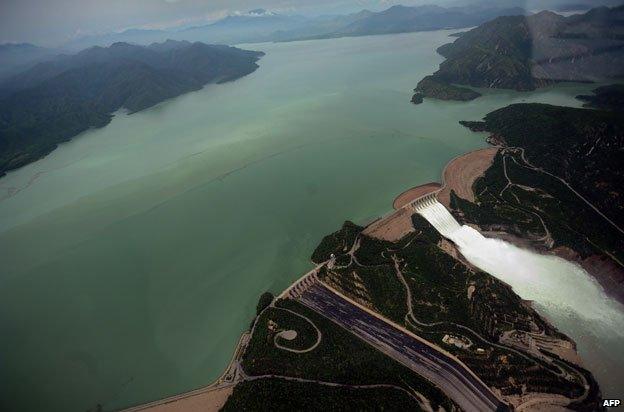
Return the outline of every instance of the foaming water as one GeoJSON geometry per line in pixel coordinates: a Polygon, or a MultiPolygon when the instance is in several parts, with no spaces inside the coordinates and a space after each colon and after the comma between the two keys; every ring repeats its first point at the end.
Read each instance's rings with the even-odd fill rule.
{"type": "Polygon", "coordinates": [[[458,222],[453,217],[444,206],[434,199],[429,199],[419,204],[417,211],[426,219],[444,236],[452,240],[452,237],[462,228],[458,222]]]}
{"type": "Polygon", "coordinates": [[[581,267],[558,257],[538,254],[515,246],[499,239],[486,238],[472,227],[460,225],[442,204],[433,199],[417,206],[417,212],[430,222],[441,234],[455,243],[464,257],[471,263],[510,285],[518,295],[525,299],[534,301],[536,309],[545,316],[557,327],[577,342],[579,352],[590,370],[594,373],[602,388],[604,394],[622,392],[622,346],[624,342],[624,306],[607,296],[601,286],[581,267]]]}

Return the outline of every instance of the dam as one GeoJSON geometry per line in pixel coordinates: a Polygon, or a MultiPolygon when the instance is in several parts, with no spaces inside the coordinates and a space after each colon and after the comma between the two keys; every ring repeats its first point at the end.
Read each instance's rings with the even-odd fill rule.
{"type": "Polygon", "coordinates": [[[437,231],[445,237],[451,240],[454,240],[454,235],[463,228],[454,218],[450,213],[436,198],[437,193],[434,192],[427,195],[414,201],[410,205],[411,208],[422,216],[433,225],[437,231]]]}
{"type": "Polygon", "coordinates": [[[617,393],[622,390],[622,368],[624,364],[621,356],[613,356],[622,353],[621,348],[624,343],[624,306],[606,295],[601,285],[580,266],[556,256],[535,253],[499,239],[487,238],[470,226],[460,225],[448,210],[436,198],[437,193],[431,193],[410,203],[408,207],[425,218],[441,235],[453,242],[468,262],[511,286],[521,298],[533,301],[533,305],[538,312],[577,343],[577,349],[587,368],[593,372],[604,394],[617,393]]]}

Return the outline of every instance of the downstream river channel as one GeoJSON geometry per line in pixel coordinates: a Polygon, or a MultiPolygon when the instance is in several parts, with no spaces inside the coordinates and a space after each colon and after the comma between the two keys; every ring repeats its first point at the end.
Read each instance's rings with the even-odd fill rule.
{"type": "Polygon", "coordinates": [[[108,410],[137,404],[205,385],[217,378],[231,358],[237,340],[252,320],[259,295],[265,291],[279,292],[311,267],[308,257],[322,236],[337,229],[346,218],[362,224],[388,211],[395,196],[411,186],[439,179],[444,164],[458,154],[485,146],[484,137],[459,126],[458,120],[477,120],[490,111],[514,102],[535,101],[578,106],[573,96],[592,90],[593,85],[566,85],[529,93],[489,90],[484,97],[468,103],[428,101],[418,107],[410,104],[411,90],[421,78],[433,72],[442,60],[434,49],[451,40],[449,31],[241,46],[266,52],[256,72],[231,84],[211,85],[131,116],[120,112],[104,129],[87,131],[45,158],[0,178],[0,398],[11,410],[84,411],[100,403],[108,410]]]}

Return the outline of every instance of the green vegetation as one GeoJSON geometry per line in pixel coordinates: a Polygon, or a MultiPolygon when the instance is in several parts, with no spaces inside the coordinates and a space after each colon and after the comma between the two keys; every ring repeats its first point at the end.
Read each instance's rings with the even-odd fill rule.
{"type": "Polygon", "coordinates": [[[407,393],[395,388],[359,388],[330,386],[312,382],[298,382],[275,378],[263,379],[243,382],[237,385],[227,402],[221,410],[225,412],[252,411],[265,411],[269,405],[271,410],[278,411],[363,411],[422,410],[407,393]]]}
{"type": "MultiPolygon", "coordinates": [[[[510,287],[491,276],[466,265],[453,256],[450,244],[422,217],[416,214],[411,217],[415,231],[394,243],[361,235],[362,228],[348,222],[338,231],[324,238],[315,254],[322,260],[335,253],[340,264],[319,269],[320,279],[355,300],[454,354],[490,386],[499,389],[505,396],[535,392],[558,394],[574,399],[584,393],[582,374],[590,385],[588,397],[572,405],[579,410],[594,410],[599,403],[600,392],[590,373],[545,352],[541,358],[502,346],[498,342],[503,333],[513,331],[542,334],[559,339],[568,339],[540,317],[530,305],[519,298],[510,287]],[[467,346],[460,346],[443,340],[449,335],[461,339],[467,346]],[[353,259],[347,252],[353,248],[353,259]]],[[[413,388],[424,395],[434,405],[450,406],[450,402],[443,394],[409,370],[312,310],[294,300],[279,300],[275,307],[262,311],[241,365],[248,375],[283,378],[258,389],[258,379],[239,386],[240,393],[232,397],[230,408],[245,402],[255,405],[267,400],[277,403],[277,408],[306,408],[290,398],[320,395],[325,390],[307,381],[328,382],[341,385],[346,392],[328,393],[328,408],[340,410],[352,395],[353,385],[391,385],[406,389],[413,388]],[[318,346],[306,353],[293,353],[275,346],[276,335],[281,330],[295,330],[299,333],[294,341],[276,340],[291,349],[310,349],[318,335],[306,318],[321,330],[322,338],[318,346]],[[288,385],[284,377],[299,379],[297,388],[288,385]],[[249,400],[253,390],[260,394],[261,399],[249,400]]],[[[490,204],[485,200],[479,207],[451,193],[454,212],[461,220],[468,212],[501,226],[498,213],[502,210],[507,218],[503,223],[519,222],[536,235],[544,236],[542,221],[529,211],[531,195],[546,201],[540,205],[550,214],[552,208],[562,208],[542,189],[526,188],[527,197],[514,190],[524,208],[503,205],[494,212],[481,208],[490,204]]],[[[521,151],[509,152],[507,161],[499,153],[493,165],[477,183],[501,191],[506,183],[500,180],[500,170],[506,164],[509,178],[521,181],[526,171],[550,179],[549,185],[562,184],[557,179],[521,166],[521,151]]],[[[375,408],[363,392],[361,409],[375,408]]],[[[481,186],[483,199],[493,195],[481,186]]],[[[398,396],[385,393],[379,402],[383,404],[387,396],[398,396]]]]}
{"type": "Polygon", "coordinates": [[[489,113],[485,118],[486,130],[495,135],[501,137],[504,145],[523,148],[527,160],[536,167],[562,178],[614,221],[624,224],[624,203],[620,192],[624,184],[624,171],[621,167],[624,160],[624,155],[620,149],[624,146],[624,119],[619,114],[603,111],[578,109],[540,104],[517,104],[489,113]]]}
{"type": "Polygon", "coordinates": [[[474,132],[482,132],[486,131],[486,127],[485,122],[479,121],[459,121],[459,123],[474,132]]]}
{"type": "MultiPolygon", "coordinates": [[[[354,254],[355,258],[348,267],[338,267],[321,271],[319,278],[348,296],[419,335],[443,347],[461,360],[489,385],[499,389],[507,395],[537,391],[560,394],[573,398],[582,394],[583,388],[577,374],[571,369],[572,380],[560,378],[561,368],[531,355],[523,356],[512,350],[494,344],[504,332],[515,330],[541,333],[559,339],[568,339],[542,319],[530,305],[520,299],[509,286],[489,275],[469,267],[446,252],[440,246],[444,240],[423,217],[416,214],[411,217],[415,231],[397,242],[387,242],[360,235],[359,245],[354,254]],[[463,348],[443,342],[443,337],[448,334],[466,339],[470,346],[463,348]],[[405,282],[412,298],[409,303],[405,282]],[[408,303],[412,309],[413,317],[409,314],[408,303]]],[[[597,398],[588,398],[586,405],[593,405],[597,398]]]]}
{"type": "Polygon", "coordinates": [[[486,229],[504,230],[515,235],[531,239],[539,239],[549,247],[566,246],[576,251],[583,257],[598,254],[615,257],[624,262],[624,236],[570,189],[574,189],[620,227],[624,225],[624,205],[622,189],[624,185],[624,172],[621,167],[624,162],[624,153],[617,148],[624,147],[624,120],[615,113],[595,110],[577,109],[537,104],[518,104],[494,111],[486,116],[483,128],[491,133],[499,143],[510,147],[497,155],[491,167],[474,184],[476,199],[474,204],[453,195],[451,206],[459,220],[475,223],[486,229]]]}
{"type": "Polygon", "coordinates": [[[416,104],[421,103],[423,97],[445,100],[470,101],[478,98],[481,94],[468,88],[455,86],[444,81],[433,75],[426,77],[420,81],[414,91],[416,92],[411,101],[416,104]]]}
{"type": "Polygon", "coordinates": [[[461,84],[479,87],[510,88],[520,90],[531,90],[538,86],[532,75],[530,60],[532,56],[530,22],[530,18],[523,16],[506,16],[497,18],[463,34],[452,43],[441,46],[437,51],[443,56],[447,58],[440,66],[438,71],[434,75],[438,82],[461,84]]]}
{"type": "Polygon", "coordinates": [[[265,292],[260,296],[256,309],[256,315],[258,315],[266,308],[271,304],[274,298],[273,294],[269,292],[265,292]]]}
{"type": "Polygon", "coordinates": [[[616,84],[599,87],[593,90],[594,95],[582,95],[576,96],[576,98],[586,102],[583,107],[588,107],[609,110],[620,111],[624,110],[624,84],[616,84]]]}
{"type": "Polygon", "coordinates": [[[338,269],[328,272],[326,276],[320,276],[329,283],[344,291],[348,291],[352,296],[356,296],[358,300],[366,302],[368,306],[383,314],[389,319],[398,323],[402,323],[406,313],[405,303],[406,297],[405,292],[401,287],[400,282],[396,276],[387,276],[393,272],[393,266],[389,265],[382,265],[373,267],[359,267],[355,273],[352,266],[346,269],[338,269]],[[361,292],[375,291],[373,294],[361,292]]]}
{"type": "Polygon", "coordinates": [[[136,112],[152,106],[164,100],[198,89],[208,82],[222,82],[236,79],[252,72],[258,67],[256,62],[262,53],[221,46],[211,46],[200,43],[168,42],[163,44],[144,47],[121,43],[117,43],[108,48],[94,47],[76,55],[60,57],[50,62],[42,63],[0,85],[0,176],[9,170],[17,168],[42,157],[54,150],[59,143],[66,141],[87,129],[103,127],[112,119],[111,114],[121,108],[136,112]]]}
{"type": "Polygon", "coordinates": [[[249,365],[250,369],[253,369],[257,363],[262,363],[267,356],[265,352],[259,350],[269,350],[273,347],[273,341],[277,340],[279,344],[290,349],[299,350],[304,350],[313,346],[316,342],[318,338],[318,334],[313,325],[304,318],[295,315],[281,308],[270,308],[265,311],[265,315],[258,319],[256,326],[258,334],[254,335],[254,339],[260,339],[267,342],[269,346],[259,345],[254,345],[250,355],[252,360],[249,365]],[[296,338],[290,341],[277,336],[278,332],[293,330],[297,332],[296,338]]]}
{"type": "Polygon", "coordinates": [[[282,300],[277,303],[278,308],[271,308],[261,314],[248,347],[243,357],[242,366],[245,372],[251,376],[272,375],[329,382],[345,385],[367,385],[384,384],[397,386],[410,391],[414,389],[427,398],[436,409],[439,404],[451,411],[452,402],[436,388],[410,370],[367,344],[322,316],[295,301],[289,300],[282,300]],[[280,308],[289,309],[309,319],[321,330],[322,336],[321,342],[314,350],[304,353],[293,353],[276,347],[273,342],[272,333],[269,329],[269,319],[279,324],[289,325],[302,334],[302,338],[309,342],[317,336],[313,328],[304,329],[305,320],[280,308]]]}
{"type": "Polygon", "coordinates": [[[353,244],[356,238],[363,229],[363,228],[350,221],[345,221],[341,229],[323,238],[321,242],[314,251],[310,259],[315,263],[319,264],[330,259],[330,254],[338,255],[346,253],[353,244]]]}
{"type": "Polygon", "coordinates": [[[520,91],[531,90],[561,81],[590,81],[597,78],[614,78],[620,75],[624,57],[621,51],[624,41],[619,31],[622,7],[611,8],[596,8],[583,15],[566,17],[547,11],[528,16],[520,15],[506,15],[487,22],[476,28],[462,34],[452,43],[441,46],[437,51],[446,58],[432,78],[440,84],[457,84],[478,87],[513,89],[520,91]]]}
{"type": "Polygon", "coordinates": [[[419,104],[423,103],[424,99],[424,95],[422,93],[418,92],[417,92],[412,96],[411,101],[411,102],[415,104],[419,104]]]}
{"type": "Polygon", "coordinates": [[[392,263],[392,259],[388,256],[383,256],[382,253],[387,249],[392,247],[393,243],[388,241],[378,239],[362,235],[360,238],[360,244],[354,254],[358,262],[362,266],[380,266],[390,264],[392,263]]]}

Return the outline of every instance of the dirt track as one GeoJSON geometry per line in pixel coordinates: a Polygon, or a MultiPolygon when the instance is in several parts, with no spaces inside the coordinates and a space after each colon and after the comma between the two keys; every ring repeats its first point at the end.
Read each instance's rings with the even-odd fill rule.
{"type": "Polygon", "coordinates": [[[131,411],[135,412],[206,412],[217,411],[221,409],[233,391],[233,386],[228,387],[209,389],[202,389],[179,395],[135,408],[131,408],[125,412],[131,411]]]}

